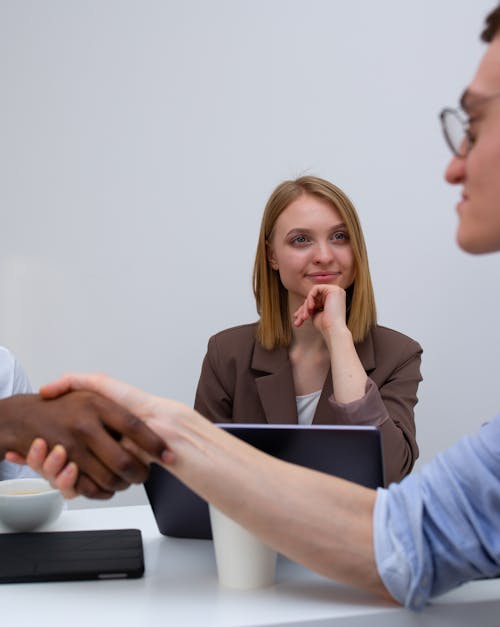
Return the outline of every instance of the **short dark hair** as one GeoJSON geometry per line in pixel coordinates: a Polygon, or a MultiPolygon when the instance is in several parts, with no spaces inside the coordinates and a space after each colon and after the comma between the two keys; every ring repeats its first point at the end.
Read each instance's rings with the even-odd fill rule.
{"type": "Polygon", "coordinates": [[[485,20],[485,26],[481,36],[482,41],[487,43],[491,43],[500,30],[500,6],[496,6],[498,7],[492,11],[488,15],[485,20]]]}

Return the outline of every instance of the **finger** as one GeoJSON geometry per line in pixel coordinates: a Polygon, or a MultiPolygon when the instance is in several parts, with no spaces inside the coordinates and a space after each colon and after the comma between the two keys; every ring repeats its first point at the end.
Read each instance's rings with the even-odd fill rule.
{"type": "Polygon", "coordinates": [[[7,451],[5,455],[5,460],[9,461],[9,462],[22,465],[26,465],[26,458],[22,455],[14,451],[7,451]]]}
{"type": "Polygon", "coordinates": [[[323,312],[326,302],[326,294],[322,291],[315,294],[310,304],[310,314],[312,318],[315,318],[317,314],[323,312]]]}
{"type": "Polygon", "coordinates": [[[304,311],[304,305],[301,305],[295,312],[293,315],[294,321],[294,325],[297,327],[301,326],[305,320],[306,319],[306,315],[304,311]]]}
{"type": "Polygon", "coordinates": [[[311,303],[314,309],[317,309],[318,307],[322,307],[325,301],[327,293],[327,286],[318,285],[312,293],[310,293],[311,303]]]}
{"type": "Polygon", "coordinates": [[[42,473],[49,481],[53,482],[64,468],[67,462],[67,454],[65,449],[62,445],[58,444],[50,452],[43,463],[42,469],[42,473]]]}
{"type": "Polygon", "coordinates": [[[175,463],[176,459],[175,454],[170,450],[166,450],[162,456],[160,460],[155,459],[147,455],[142,449],[138,448],[133,441],[124,438],[121,443],[123,447],[139,458],[145,463],[151,464],[152,462],[159,463],[165,466],[169,466],[175,463]]]}
{"type": "Polygon", "coordinates": [[[293,318],[295,319],[299,317],[300,317],[302,308],[302,304],[300,307],[298,307],[292,315],[293,318]]]}
{"type": "Polygon", "coordinates": [[[58,474],[52,482],[53,487],[61,491],[61,492],[66,499],[71,499],[79,495],[78,494],[75,488],[79,473],[78,466],[73,462],[69,462],[58,474]]]}
{"type": "MultiPolygon", "coordinates": [[[[108,496],[116,491],[125,489],[131,483],[123,478],[123,473],[115,473],[109,462],[117,446],[120,453],[128,457],[131,456],[126,451],[122,450],[117,442],[98,420],[91,420],[85,413],[76,415],[74,419],[74,427],[79,439],[69,438],[65,434],[61,434],[61,443],[66,451],[67,459],[76,463],[81,473],[87,475],[93,487],[89,488],[89,493],[94,493],[97,488],[105,492],[108,496]],[[99,452],[109,450],[110,446],[112,451],[108,454],[99,452]]],[[[43,472],[39,461],[32,460],[36,470],[43,472]]],[[[126,461],[120,461],[120,457],[118,463],[126,465],[126,461]]],[[[142,469],[142,477],[146,471],[142,469]]]]}
{"type": "MultiPolygon", "coordinates": [[[[109,467],[111,471],[130,483],[143,483],[148,474],[149,458],[145,462],[141,461],[142,455],[131,454],[115,437],[111,437],[112,433],[120,434],[121,438],[132,441],[140,449],[158,461],[167,447],[163,438],[153,431],[141,420],[120,406],[100,396],[93,396],[93,404],[103,424],[97,429],[93,428],[86,431],[86,440],[93,453],[109,467]]],[[[81,427],[85,430],[85,424],[81,427]]]]}
{"type": "Polygon", "coordinates": [[[153,397],[137,389],[100,374],[92,375],[74,375],[70,374],[42,389],[46,395],[58,390],[85,390],[98,393],[87,398],[89,409],[95,417],[96,411],[101,425],[94,421],[87,423],[83,421],[74,426],[79,432],[84,434],[84,440],[96,458],[92,462],[86,459],[80,454],[78,458],[74,457],[75,447],[68,456],[78,464],[82,472],[92,478],[103,489],[113,491],[126,487],[110,481],[110,474],[105,472],[103,466],[95,463],[99,459],[112,473],[129,483],[142,483],[148,475],[148,467],[122,448],[110,434],[112,432],[129,437],[141,448],[156,459],[161,459],[167,448],[163,439],[153,431],[147,427],[145,423],[127,410],[103,397],[107,395],[113,400],[141,408],[141,413],[145,415],[150,414],[153,397]]]}
{"type": "Polygon", "coordinates": [[[139,447],[137,445],[135,442],[127,437],[124,437],[120,442],[121,446],[131,454],[140,460],[145,464],[149,464],[156,460],[153,458],[139,447]]]}
{"type": "Polygon", "coordinates": [[[49,383],[43,386],[39,389],[39,394],[44,398],[48,399],[55,398],[64,394],[71,390],[71,383],[68,377],[65,375],[54,381],[49,383]]]}
{"type": "Polygon", "coordinates": [[[296,326],[301,326],[309,317],[309,313],[307,310],[303,310],[296,320],[296,326]]]}
{"type": "Polygon", "coordinates": [[[306,299],[306,303],[305,303],[309,314],[312,315],[316,309],[317,307],[317,289],[315,288],[307,295],[306,299]]]}
{"type": "MultiPolygon", "coordinates": [[[[131,440],[152,457],[158,460],[165,454],[167,447],[165,441],[145,424],[144,419],[154,415],[154,397],[132,386],[112,379],[104,375],[86,375],[93,391],[115,402],[111,405],[102,398],[101,418],[107,429],[112,430],[131,440]]],[[[110,466],[116,473],[121,467],[110,466]]],[[[137,483],[144,481],[137,478],[132,482],[137,483]]],[[[120,475],[126,478],[129,475],[120,475]]]]}
{"type": "Polygon", "coordinates": [[[88,443],[96,459],[89,472],[87,472],[100,486],[106,490],[115,491],[125,489],[130,483],[143,483],[146,479],[149,473],[149,468],[148,464],[143,463],[139,458],[132,454],[118,442],[107,433],[103,428],[101,433],[96,433],[88,443]],[[105,460],[106,466],[100,464],[100,468],[96,465],[97,460],[105,460]],[[116,481],[117,477],[121,481],[116,481]]]}
{"type": "Polygon", "coordinates": [[[300,309],[300,315],[303,321],[307,320],[310,317],[311,313],[311,304],[315,303],[314,302],[309,300],[310,295],[308,295],[304,301],[300,309]]]}
{"type": "MultiPolygon", "coordinates": [[[[116,472],[101,461],[103,454],[106,461],[113,455],[113,447],[116,446],[122,451],[118,444],[111,438],[103,428],[101,437],[104,441],[101,446],[91,445],[91,447],[83,457],[78,455],[72,456],[70,451],[68,451],[68,458],[75,462],[80,469],[82,475],[88,476],[90,482],[100,490],[109,495],[127,488],[131,482],[123,477],[126,471],[116,472]],[[112,453],[109,453],[109,445],[112,449],[112,453]],[[100,450],[106,451],[101,455],[100,450]]],[[[114,466],[121,464],[126,467],[128,461],[123,461],[119,460],[114,466]]],[[[147,471],[141,468],[140,473],[141,478],[145,475],[147,471]]],[[[139,471],[132,469],[131,473],[139,474],[139,471]]],[[[129,457],[129,454],[124,451],[122,452],[129,457]]],[[[96,488],[91,488],[92,492],[96,488]]]]}
{"type": "Polygon", "coordinates": [[[80,472],[76,481],[75,490],[77,494],[92,499],[98,499],[102,500],[111,498],[114,494],[114,491],[110,491],[104,490],[89,477],[80,472]]]}
{"type": "Polygon", "coordinates": [[[81,473],[87,476],[101,489],[109,493],[125,489],[131,483],[142,483],[148,475],[148,466],[132,455],[117,441],[116,434],[127,435],[156,458],[160,458],[166,447],[163,439],[151,430],[140,420],[118,405],[97,394],[84,391],[75,391],[59,399],[43,401],[47,403],[59,403],[68,401],[70,407],[78,407],[78,411],[73,416],[70,433],[59,433],[59,442],[65,446],[69,460],[73,461],[79,466],[81,473]]]}
{"type": "Polygon", "coordinates": [[[70,373],[62,377],[56,381],[43,386],[40,390],[40,394],[46,398],[57,396],[72,390],[79,390],[84,389],[95,392],[125,407],[132,413],[140,417],[150,408],[152,397],[141,390],[123,382],[114,379],[101,373],[91,374],[86,374],[70,373]]]}
{"type": "MultiPolygon", "coordinates": [[[[167,447],[163,439],[153,432],[140,420],[136,416],[143,419],[152,415],[155,398],[139,389],[101,374],[68,374],[57,382],[42,389],[44,394],[50,394],[63,390],[79,390],[83,389],[95,392],[126,408],[129,412],[113,410],[108,406],[102,409],[101,418],[106,427],[131,439],[149,454],[158,459],[165,455],[167,447]]],[[[117,444],[108,437],[104,438],[100,441],[94,434],[92,448],[97,457],[104,459],[113,472],[133,483],[142,483],[147,472],[147,468],[129,455],[125,455],[116,448],[117,444]],[[108,457],[101,457],[104,453],[108,457]]]]}
{"type": "Polygon", "coordinates": [[[92,478],[93,481],[106,491],[112,492],[124,489],[129,483],[143,483],[148,473],[147,466],[121,446],[116,437],[130,434],[131,439],[138,440],[141,447],[141,441],[157,443],[158,447],[152,446],[155,458],[166,447],[161,437],[149,430],[144,423],[119,406],[100,396],[83,392],[75,392],[86,406],[86,411],[75,415],[73,422],[73,428],[83,446],[79,446],[73,439],[62,443],[66,445],[69,459],[77,463],[82,473],[92,478]],[[145,437],[140,437],[142,432],[146,432],[145,437]]]}
{"type": "Polygon", "coordinates": [[[294,318],[293,325],[297,328],[298,328],[303,324],[303,320],[300,318],[296,318],[295,320],[294,318]]]}
{"type": "Polygon", "coordinates": [[[40,438],[36,438],[32,443],[28,452],[26,456],[26,462],[30,467],[38,472],[43,473],[43,464],[45,461],[49,452],[47,444],[44,439],[40,438]]]}

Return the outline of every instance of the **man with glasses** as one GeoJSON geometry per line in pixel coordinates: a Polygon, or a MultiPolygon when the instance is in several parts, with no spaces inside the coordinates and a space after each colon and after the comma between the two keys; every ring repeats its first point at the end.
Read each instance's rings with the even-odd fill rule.
{"type": "MultiPolygon", "coordinates": [[[[328,577],[368,590],[417,610],[432,596],[440,594],[468,580],[500,576],[500,415],[484,426],[476,437],[466,437],[421,470],[387,489],[371,490],[340,479],[283,462],[264,454],[225,433],[183,404],[153,396],[102,375],[69,375],[41,391],[47,396],[57,396],[71,389],[90,389],[110,398],[145,420],[146,424],[164,438],[170,450],[164,466],[203,497],[281,553],[328,577]]],[[[500,252],[500,6],[488,16],[482,38],[490,44],[472,81],[460,100],[463,114],[446,108],[441,115],[445,137],[454,155],[446,171],[446,181],[462,186],[457,237],[460,247],[472,253],[500,252]]],[[[31,455],[32,467],[45,473],[69,495],[77,475],[64,474],[51,457],[31,455]]]]}

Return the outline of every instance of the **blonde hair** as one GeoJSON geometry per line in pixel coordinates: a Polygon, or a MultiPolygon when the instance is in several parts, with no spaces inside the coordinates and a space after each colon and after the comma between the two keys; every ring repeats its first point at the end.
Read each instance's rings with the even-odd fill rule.
{"type": "Polygon", "coordinates": [[[256,334],[259,341],[265,348],[271,350],[279,346],[286,347],[290,345],[293,336],[288,303],[288,294],[279,277],[278,272],[272,269],[268,257],[268,248],[277,219],[288,206],[303,194],[310,194],[329,201],[339,213],[346,226],[354,256],[354,283],[347,291],[348,301],[348,327],[352,334],[354,342],[360,342],[365,339],[371,327],[376,324],[376,310],[365,242],[357,213],[352,203],[342,190],[326,180],[312,176],[304,176],[293,180],[284,181],[272,193],[266,205],[262,219],[253,272],[253,289],[260,318],[256,334]]]}

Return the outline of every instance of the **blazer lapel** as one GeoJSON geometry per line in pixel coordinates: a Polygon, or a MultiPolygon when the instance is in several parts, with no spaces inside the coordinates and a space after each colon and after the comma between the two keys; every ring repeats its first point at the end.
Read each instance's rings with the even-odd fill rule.
{"type": "Polygon", "coordinates": [[[279,348],[269,352],[256,341],[252,361],[257,390],[268,423],[279,423],[283,424],[298,423],[298,420],[292,372],[286,348],[279,348]]]}
{"type": "Polygon", "coordinates": [[[322,425],[320,424],[331,424],[331,407],[328,399],[330,398],[333,393],[333,386],[331,368],[330,368],[327,374],[322,390],[314,416],[312,424],[322,425]]]}
{"type": "MultiPolygon", "coordinates": [[[[333,393],[333,386],[331,368],[330,368],[326,377],[313,420],[313,424],[331,424],[331,408],[329,399],[333,393]]],[[[375,368],[375,353],[371,331],[362,343],[356,344],[356,350],[359,358],[367,374],[375,368]]]]}

